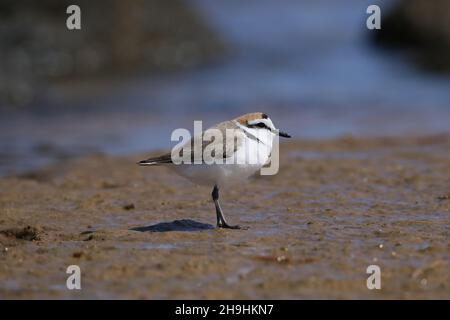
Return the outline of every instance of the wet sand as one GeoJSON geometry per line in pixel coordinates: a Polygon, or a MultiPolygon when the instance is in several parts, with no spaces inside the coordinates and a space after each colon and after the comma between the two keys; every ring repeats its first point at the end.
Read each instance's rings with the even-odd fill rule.
{"type": "Polygon", "coordinates": [[[450,218],[450,135],[415,138],[357,139],[350,137],[324,141],[293,141],[281,145],[281,168],[278,176],[256,177],[247,184],[224,190],[221,195],[223,210],[231,223],[249,226],[249,230],[219,230],[214,228],[215,216],[209,188],[197,187],[165,168],[140,168],[134,163],[147,155],[116,157],[98,155],[65,162],[34,173],[0,179],[0,299],[11,298],[140,298],[144,299],[179,298],[221,299],[236,298],[343,298],[392,299],[450,298],[450,218]],[[81,290],[66,290],[66,268],[74,263],[82,268],[81,290]],[[366,268],[371,264],[380,265],[382,277],[382,290],[368,290],[366,268]]]}

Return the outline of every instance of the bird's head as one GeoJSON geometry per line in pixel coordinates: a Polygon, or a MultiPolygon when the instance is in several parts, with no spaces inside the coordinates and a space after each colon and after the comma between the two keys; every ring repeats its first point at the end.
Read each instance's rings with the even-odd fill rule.
{"type": "Polygon", "coordinates": [[[254,112],[256,113],[251,113],[243,115],[235,119],[241,125],[251,129],[267,130],[271,132],[276,135],[279,135],[280,137],[291,138],[291,136],[285,132],[276,129],[272,121],[267,114],[259,112],[254,112]]]}

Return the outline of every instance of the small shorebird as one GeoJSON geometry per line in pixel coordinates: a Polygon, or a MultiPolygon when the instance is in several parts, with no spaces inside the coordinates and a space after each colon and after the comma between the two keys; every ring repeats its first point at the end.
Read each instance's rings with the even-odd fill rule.
{"type": "Polygon", "coordinates": [[[229,185],[243,180],[254,174],[269,162],[272,150],[273,140],[276,135],[283,137],[290,138],[287,133],[277,130],[268,116],[263,113],[257,112],[243,115],[235,119],[223,122],[203,131],[201,135],[195,136],[190,140],[170,153],[165,154],[158,157],[153,157],[137,163],[142,166],[169,165],[179,174],[198,184],[213,186],[212,197],[215,205],[217,221],[217,227],[221,228],[242,229],[237,225],[229,225],[224,216],[219,201],[219,186],[229,185]],[[216,159],[220,158],[224,163],[206,163],[203,152],[207,148],[214,149],[213,155],[216,159]],[[183,155],[184,151],[190,154],[190,163],[175,164],[173,154],[183,155]],[[215,139],[211,141],[204,141],[205,134],[215,131],[221,133],[222,139],[215,139]],[[200,151],[200,163],[194,163],[194,157],[196,151],[200,151]],[[224,139],[230,129],[234,134],[232,139],[224,139]]]}

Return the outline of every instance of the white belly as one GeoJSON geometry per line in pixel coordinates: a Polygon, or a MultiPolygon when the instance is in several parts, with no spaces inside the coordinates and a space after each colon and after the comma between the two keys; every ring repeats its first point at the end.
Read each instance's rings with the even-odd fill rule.
{"type": "Polygon", "coordinates": [[[240,182],[246,179],[257,172],[262,166],[256,165],[221,164],[213,164],[209,165],[203,164],[197,164],[195,165],[178,165],[173,167],[177,173],[197,184],[210,186],[219,185],[219,186],[232,184],[240,182]]]}
{"type": "Polygon", "coordinates": [[[246,139],[244,144],[236,152],[233,156],[233,158],[225,160],[229,163],[217,164],[186,164],[174,165],[173,167],[177,173],[195,183],[202,185],[214,186],[216,184],[220,186],[241,182],[259,171],[269,160],[272,147],[272,142],[273,136],[269,136],[261,138],[259,143],[252,139],[246,139]]]}

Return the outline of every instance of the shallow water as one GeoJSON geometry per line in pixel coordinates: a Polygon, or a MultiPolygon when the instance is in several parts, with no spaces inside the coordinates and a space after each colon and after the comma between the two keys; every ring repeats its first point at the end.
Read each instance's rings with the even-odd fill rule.
{"type": "Polygon", "coordinates": [[[39,102],[36,111],[2,115],[0,122],[0,175],[34,169],[55,161],[98,152],[125,154],[171,147],[170,135],[173,129],[183,127],[192,130],[192,120],[205,120],[205,126],[251,111],[261,110],[271,114],[276,125],[299,138],[330,138],[347,134],[363,136],[380,135],[430,134],[448,132],[450,120],[450,81],[448,77],[421,73],[406,61],[405,56],[382,51],[370,45],[370,33],[365,27],[366,9],[370,1],[351,0],[333,1],[287,0],[281,5],[276,1],[221,1],[193,0],[191,2],[214,29],[229,45],[229,53],[214,63],[195,70],[104,81],[86,81],[55,85],[50,91],[47,99],[39,102]]]}

